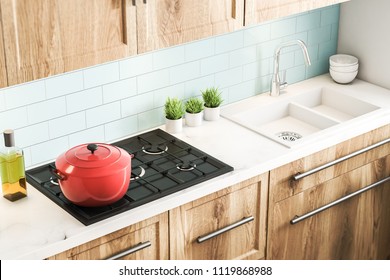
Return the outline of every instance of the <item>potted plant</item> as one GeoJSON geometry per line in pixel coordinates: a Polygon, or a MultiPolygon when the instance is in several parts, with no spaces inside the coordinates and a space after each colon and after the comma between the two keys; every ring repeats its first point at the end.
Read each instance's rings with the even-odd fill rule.
{"type": "Polygon", "coordinates": [[[184,114],[185,113],[184,108],[182,101],[177,98],[170,98],[168,97],[165,103],[164,112],[165,112],[166,122],[166,131],[170,133],[177,133],[181,131],[182,131],[182,126],[183,122],[182,118],[184,114]]]}
{"type": "Polygon", "coordinates": [[[201,100],[197,98],[190,98],[185,104],[185,114],[186,124],[189,126],[198,126],[202,124],[203,114],[203,110],[204,108],[202,100],[201,100]]]}
{"type": "Polygon", "coordinates": [[[214,87],[210,87],[203,91],[202,92],[202,96],[204,103],[204,116],[205,120],[212,121],[218,120],[220,115],[220,106],[223,101],[222,96],[221,98],[221,93],[218,88],[214,87]]]}

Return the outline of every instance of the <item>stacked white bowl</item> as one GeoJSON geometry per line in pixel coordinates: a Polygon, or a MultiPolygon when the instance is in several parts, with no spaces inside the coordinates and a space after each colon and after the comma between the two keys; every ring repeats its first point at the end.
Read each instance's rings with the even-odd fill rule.
{"type": "Polygon", "coordinates": [[[358,74],[358,68],[359,66],[357,58],[353,56],[344,54],[338,54],[330,56],[329,61],[330,65],[329,72],[333,80],[338,83],[344,84],[352,82],[358,74]]]}

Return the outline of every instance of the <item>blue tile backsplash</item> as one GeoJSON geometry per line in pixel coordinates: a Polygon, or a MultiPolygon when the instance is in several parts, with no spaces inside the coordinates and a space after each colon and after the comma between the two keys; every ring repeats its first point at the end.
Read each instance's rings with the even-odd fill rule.
{"type": "MultiPolygon", "coordinates": [[[[9,127],[15,130],[16,144],[24,149],[27,168],[56,158],[59,154],[76,145],[88,142],[109,142],[164,124],[163,106],[167,96],[185,99],[201,95],[200,91],[211,86],[217,86],[222,90],[225,105],[268,91],[273,67],[273,54],[276,46],[283,42],[294,39],[301,39],[307,43],[312,63],[309,69],[305,67],[301,51],[295,47],[284,49],[281,55],[281,69],[286,71],[288,83],[295,83],[328,72],[328,57],[336,52],[337,47],[339,16],[339,4],[324,8],[249,27],[238,31],[193,42],[55,76],[11,87],[0,89],[0,132],[9,127]]],[[[5,145],[1,136],[0,146],[5,145]]]]}

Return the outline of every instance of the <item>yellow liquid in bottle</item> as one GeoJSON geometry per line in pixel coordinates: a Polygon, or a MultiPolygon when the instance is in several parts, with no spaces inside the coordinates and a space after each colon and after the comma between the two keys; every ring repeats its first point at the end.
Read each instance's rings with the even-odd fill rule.
{"type": "Polygon", "coordinates": [[[7,199],[11,201],[15,201],[19,199],[27,196],[27,192],[25,174],[24,162],[23,153],[13,152],[6,154],[0,153],[0,172],[2,187],[3,196],[7,199]]]}

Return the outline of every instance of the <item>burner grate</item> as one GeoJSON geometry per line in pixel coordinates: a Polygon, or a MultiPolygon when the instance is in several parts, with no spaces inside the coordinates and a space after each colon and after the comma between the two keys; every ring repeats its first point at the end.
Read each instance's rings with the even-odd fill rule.
{"type": "Polygon", "coordinates": [[[136,171],[132,170],[131,175],[131,179],[130,179],[131,181],[136,180],[143,177],[144,176],[146,172],[144,168],[142,166],[138,166],[136,171]]]}

